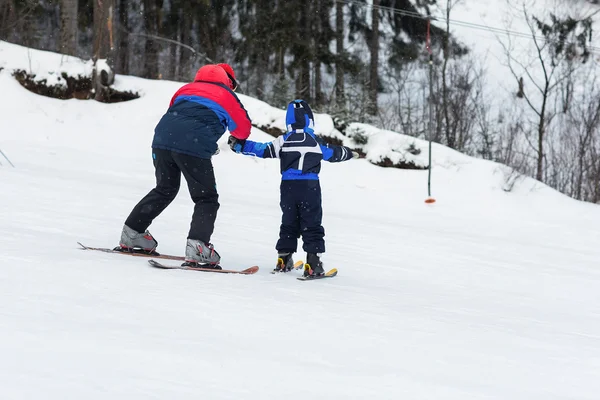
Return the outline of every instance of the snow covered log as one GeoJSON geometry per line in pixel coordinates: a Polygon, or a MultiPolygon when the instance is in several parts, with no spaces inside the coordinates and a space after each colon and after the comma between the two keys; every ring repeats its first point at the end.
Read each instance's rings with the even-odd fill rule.
{"type": "Polygon", "coordinates": [[[100,59],[95,62],[92,75],[93,87],[93,91],[95,100],[102,102],[109,102],[110,96],[110,87],[114,82],[114,73],[112,69],[109,65],[106,59],[100,59]]]}

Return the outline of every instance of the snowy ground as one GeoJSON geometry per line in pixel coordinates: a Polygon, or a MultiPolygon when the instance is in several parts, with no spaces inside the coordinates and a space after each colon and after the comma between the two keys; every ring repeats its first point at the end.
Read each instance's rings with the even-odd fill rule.
{"type": "MultiPolygon", "coordinates": [[[[255,276],[236,276],[150,269],[143,259],[80,251],[75,242],[101,246],[116,246],[124,219],[138,200],[154,185],[149,148],[154,127],[179,84],[118,77],[120,86],[142,90],[145,96],[135,101],[109,105],[77,100],[60,101],[34,95],[21,88],[6,69],[0,73],[0,147],[17,167],[0,166],[0,398],[5,399],[428,399],[597,399],[600,388],[600,207],[572,200],[528,179],[519,182],[511,193],[503,191],[502,167],[437,147],[433,176],[434,206],[425,205],[427,172],[382,169],[362,160],[323,165],[322,180],[328,251],[324,257],[326,266],[340,269],[336,279],[308,283],[270,274],[280,218],[277,162],[234,155],[221,142],[222,153],[214,158],[221,204],[213,241],[228,268],[262,267],[255,276]]],[[[162,252],[182,254],[193,205],[184,187],[179,196],[151,227],[162,252]]],[[[270,138],[257,129],[251,136],[258,141],[270,138]]]]}

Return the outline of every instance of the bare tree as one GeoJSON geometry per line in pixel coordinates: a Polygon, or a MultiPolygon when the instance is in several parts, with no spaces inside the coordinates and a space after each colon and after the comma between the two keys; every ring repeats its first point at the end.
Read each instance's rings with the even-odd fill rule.
{"type": "MultiPolygon", "coordinates": [[[[191,37],[190,33],[194,22],[194,17],[187,9],[183,9],[181,13],[180,23],[181,29],[180,41],[184,44],[189,45],[191,44],[191,37]]],[[[191,63],[190,62],[191,54],[184,49],[180,49],[178,64],[180,70],[178,78],[186,80],[191,79],[188,75],[193,71],[190,67],[191,63]]],[[[184,2],[184,7],[189,7],[190,2],[184,2]]]]}
{"type": "Polygon", "coordinates": [[[588,197],[588,201],[595,203],[600,203],[600,139],[597,134],[593,141],[590,151],[590,162],[589,177],[586,189],[589,194],[588,197]]]}
{"type": "Polygon", "coordinates": [[[160,13],[163,4],[163,0],[143,0],[144,12],[144,26],[146,34],[145,48],[144,69],[144,77],[153,79],[157,79],[159,76],[159,66],[158,61],[159,45],[157,40],[149,35],[156,35],[159,33],[161,17],[160,13]]]}
{"type": "Polygon", "coordinates": [[[562,82],[573,72],[573,68],[567,69],[563,68],[565,60],[576,57],[580,47],[584,58],[587,51],[585,38],[575,34],[579,22],[586,28],[586,20],[577,21],[569,17],[565,22],[551,14],[552,24],[547,24],[529,14],[524,2],[522,12],[529,29],[534,47],[534,57],[528,59],[514,53],[509,39],[508,45],[500,40],[506,55],[510,71],[519,89],[518,97],[524,99],[528,107],[536,117],[534,124],[535,137],[532,141],[528,135],[526,138],[536,152],[536,179],[543,181],[544,175],[545,145],[549,126],[558,112],[556,108],[551,106],[551,102],[562,82]],[[522,77],[526,78],[525,84],[522,77]],[[539,74],[535,71],[537,67],[539,74]]]}
{"type": "Polygon", "coordinates": [[[495,147],[497,140],[498,132],[494,130],[496,125],[490,115],[490,108],[488,104],[482,101],[475,110],[476,114],[475,121],[475,130],[474,141],[471,154],[488,160],[495,160],[495,147]]]}
{"type": "Polygon", "coordinates": [[[382,117],[387,116],[388,120],[384,122],[388,129],[395,130],[411,136],[419,136],[415,126],[418,122],[419,118],[414,118],[418,111],[418,102],[413,99],[417,90],[418,83],[415,79],[411,79],[418,73],[416,64],[410,63],[402,64],[397,68],[393,68],[388,64],[384,66],[383,73],[386,78],[386,84],[389,88],[391,92],[396,95],[391,98],[395,102],[394,108],[390,110],[389,116],[382,112],[382,117]]]}
{"type": "Polygon", "coordinates": [[[76,55],[77,49],[78,27],[78,0],[61,0],[60,9],[61,16],[60,33],[60,53],[71,55],[76,55]]]}
{"type": "Polygon", "coordinates": [[[508,64],[511,72],[520,88],[519,92],[530,108],[538,116],[537,127],[537,146],[534,147],[537,153],[537,164],[536,177],[539,181],[543,181],[544,140],[547,127],[555,113],[548,112],[547,108],[549,97],[558,84],[555,79],[555,73],[557,68],[550,65],[545,58],[546,43],[539,40],[532,21],[524,7],[523,11],[535,45],[537,60],[543,72],[543,78],[540,84],[529,70],[528,66],[517,58],[513,57],[512,53],[509,49],[505,48],[506,53],[508,57],[508,64]],[[532,84],[534,88],[538,90],[541,95],[541,100],[538,104],[525,89],[523,84],[522,77],[512,65],[517,64],[523,71],[529,79],[528,83],[532,84]]]}
{"type": "Polygon", "coordinates": [[[125,75],[129,74],[129,39],[129,5],[127,0],[119,0],[118,12],[119,16],[119,24],[120,30],[119,30],[118,61],[117,72],[125,75]]]}
{"type": "Polygon", "coordinates": [[[318,14],[315,20],[315,25],[313,29],[315,33],[313,36],[314,46],[313,59],[314,77],[313,81],[314,85],[314,101],[316,106],[321,106],[327,102],[327,97],[323,88],[325,86],[321,71],[322,65],[330,66],[330,53],[328,47],[333,34],[330,23],[330,9],[332,5],[331,0],[317,0],[314,11],[318,14]]]}
{"type": "Polygon", "coordinates": [[[380,9],[379,11],[380,0],[373,0],[372,13],[372,25],[370,42],[369,46],[370,50],[370,63],[369,86],[369,95],[371,107],[369,107],[368,111],[370,115],[377,115],[378,81],[379,55],[379,21],[380,9]]]}
{"type": "Polygon", "coordinates": [[[448,98],[447,71],[448,63],[451,56],[450,53],[450,14],[452,6],[452,0],[447,0],[446,5],[446,29],[443,41],[443,51],[442,80],[442,106],[445,122],[445,126],[446,140],[449,147],[455,148],[456,144],[456,137],[451,134],[448,98]]]}
{"type": "Polygon", "coordinates": [[[483,85],[478,84],[482,78],[482,71],[476,69],[475,61],[454,64],[450,70],[447,78],[452,86],[452,91],[447,94],[446,101],[444,106],[445,122],[445,130],[447,134],[452,140],[453,146],[448,145],[460,151],[466,151],[472,141],[479,105],[483,100],[483,85]]]}
{"type": "Polygon", "coordinates": [[[555,181],[550,183],[558,189],[576,199],[588,201],[599,201],[596,197],[596,188],[600,177],[594,173],[595,158],[593,154],[600,138],[600,85],[596,74],[592,72],[583,74],[577,82],[571,78],[564,82],[565,86],[582,88],[573,100],[566,114],[562,115],[561,121],[564,133],[557,145],[553,168],[555,181]]]}
{"type": "Polygon", "coordinates": [[[336,101],[339,103],[343,103],[344,95],[344,69],[343,65],[344,53],[344,3],[337,1],[336,4],[336,57],[335,76],[336,80],[335,87],[336,101]]]}
{"type": "Polygon", "coordinates": [[[114,75],[113,71],[115,50],[113,21],[115,8],[114,5],[114,0],[94,0],[94,7],[93,11],[94,17],[93,63],[94,61],[93,82],[94,96],[97,101],[108,101],[108,87],[114,82],[114,75]],[[100,60],[105,60],[105,63],[101,63],[100,60]]]}
{"type": "Polygon", "coordinates": [[[30,29],[25,29],[26,26],[32,23],[35,18],[36,12],[39,6],[39,1],[35,0],[24,0],[20,1],[14,0],[0,0],[0,39],[7,39],[11,40],[20,37],[21,40],[19,42],[25,45],[29,45],[34,32],[30,29]]]}
{"type": "Polygon", "coordinates": [[[312,55],[312,51],[310,48],[310,43],[306,38],[310,35],[311,29],[311,7],[314,5],[310,2],[304,3],[298,2],[297,6],[299,14],[298,25],[298,30],[301,40],[296,43],[292,51],[294,58],[294,63],[297,67],[295,86],[296,97],[312,102],[311,91],[311,72],[310,63],[312,55]]]}

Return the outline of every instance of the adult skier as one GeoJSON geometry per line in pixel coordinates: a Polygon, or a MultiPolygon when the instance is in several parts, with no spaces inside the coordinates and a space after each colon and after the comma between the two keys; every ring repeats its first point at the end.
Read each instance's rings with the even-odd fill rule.
{"type": "Polygon", "coordinates": [[[140,251],[152,254],[159,244],[147,229],[155,218],[175,199],[180,187],[181,175],[185,178],[192,199],[195,205],[186,244],[184,265],[200,265],[204,267],[219,269],[220,256],[210,242],[219,206],[214,172],[211,157],[219,152],[217,142],[227,129],[233,137],[244,141],[250,134],[251,122],[247,112],[234,92],[237,86],[233,69],[228,64],[204,65],[197,71],[194,81],[181,87],[172,98],[168,109],[156,126],[152,146],[152,158],[155,169],[156,185],[133,209],[124,224],[119,244],[122,251],[140,251]]]}

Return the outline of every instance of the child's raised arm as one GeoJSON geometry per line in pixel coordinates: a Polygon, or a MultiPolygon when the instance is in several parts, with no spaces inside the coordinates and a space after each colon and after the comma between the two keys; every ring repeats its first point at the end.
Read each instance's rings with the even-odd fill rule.
{"type": "Polygon", "coordinates": [[[358,158],[358,153],[352,151],[349,147],[332,145],[327,144],[323,143],[321,139],[317,139],[323,155],[323,160],[331,162],[340,162],[349,160],[353,158],[358,158]]]}
{"type": "Polygon", "coordinates": [[[228,140],[228,144],[233,151],[237,153],[241,153],[247,155],[251,155],[262,158],[279,158],[279,154],[284,141],[283,136],[279,136],[278,138],[271,142],[262,143],[249,140],[241,140],[234,137],[230,136],[228,140]]]}

